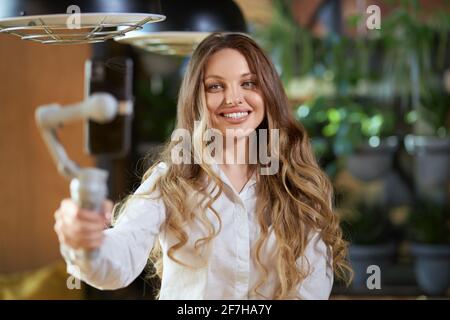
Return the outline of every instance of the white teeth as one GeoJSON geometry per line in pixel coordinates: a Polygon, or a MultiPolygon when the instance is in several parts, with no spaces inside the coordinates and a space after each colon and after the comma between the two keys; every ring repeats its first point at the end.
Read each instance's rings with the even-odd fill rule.
{"type": "Polygon", "coordinates": [[[248,112],[240,112],[236,113],[232,113],[224,114],[224,117],[236,119],[244,117],[248,115],[248,112]]]}

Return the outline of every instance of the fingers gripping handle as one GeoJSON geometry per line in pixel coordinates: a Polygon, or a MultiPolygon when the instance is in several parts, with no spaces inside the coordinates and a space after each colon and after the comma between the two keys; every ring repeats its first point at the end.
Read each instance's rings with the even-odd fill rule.
{"type": "MultiPolygon", "coordinates": [[[[107,171],[95,168],[81,168],[76,178],[73,178],[70,184],[70,191],[72,200],[76,203],[78,207],[95,211],[101,214],[102,212],[102,205],[107,196],[107,185],[108,173],[107,171]]],[[[82,256],[88,259],[92,259],[98,254],[98,250],[91,251],[86,251],[82,252],[82,256]]]]}

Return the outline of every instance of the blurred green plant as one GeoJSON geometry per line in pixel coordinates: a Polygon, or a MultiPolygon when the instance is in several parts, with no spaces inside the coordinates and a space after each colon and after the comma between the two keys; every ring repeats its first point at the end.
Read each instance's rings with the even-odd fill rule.
{"type": "Polygon", "coordinates": [[[378,40],[382,46],[382,76],[381,81],[386,84],[384,94],[390,98],[399,97],[401,102],[400,106],[403,110],[407,122],[415,125],[415,133],[442,136],[448,135],[448,129],[447,116],[450,109],[450,95],[446,92],[443,79],[443,73],[449,66],[449,58],[450,52],[448,38],[450,31],[450,13],[444,10],[431,13],[427,21],[419,15],[421,9],[418,1],[402,1],[400,5],[388,16],[383,21],[378,40]]]}
{"type": "Polygon", "coordinates": [[[414,206],[410,208],[407,226],[407,233],[411,241],[428,244],[450,244],[450,203],[440,204],[428,200],[420,199],[414,206]]]}
{"type": "Polygon", "coordinates": [[[272,21],[269,27],[257,30],[255,30],[255,36],[261,44],[270,54],[283,82],[287,84],[292,78],[309,73],[315,64],[314,39],[311,33],[307,30],[299,27],[293,15],[291,8],[292,4],[292,0],[274,0],[273,3],[274,8],[272,21]]]}
{"type": "MultiPolygon", "coordinates": [[[[286,86],[288,95],[293,100],[301,101],[326,96],[349,97],[350,101],[361,96],[374,99],[385,105],[395,105],[397,117],[396,121],[400,127],[414,126],[416,133],[443,136],[448,135],[448,117],[450,96],[445,90],[442,77],[445,69],[450,67],[450,51],[448,37],[450,33],[450,13],[444,10],[431,12],[426,21],[419,13],[421,9],[418,1],[392,1],[394,9],[382,19],[381,30],[370,30],[367,35],[351,37],[341,34],[331,33],[321,38],[315,37],[308,29],[301,27],[293,16],[291,0],[275,0],[273,20],[270,27],[256,31],[256,37],[271,54],[286,86]]],[[[355,27],[365,18],[364,13],[351,16],[347,22],[351,26],[355,27]]]]}
{"type": "Polygon", "coordinates": [[[393,228],[389,219],[389,212],[388,208],[378,203],[373,204],[361,201],[352,209],[349,209],[346,215],[342,217],[341,226],[343,233],[345,239],[353,244],[361,244],[365,245],[389,243],[392,239],[393,228]]]}
{"type": "MultiPolygon", "coordinates": [[[[351,155],[362,144],[377,146],[383,139],[392,135],[423,134],[445,137],[449,135],[450,94],[446,92],[443,77],[445,70],[450,68],[450,48],[448,38],[450,31],[450,12],[443,10],[429,13],[426,17],[419,15],[421,9],[418,1],[391,1],[393,11],[382,17],[381,30],[371,30],[360,35],[352,36],[332,32],[320,38],[313,35],[311,31],[299,25],[293,14],[291,0],[274,0],[274,14],[270,26],[256,32],[256,38],[271,55],[284,83],[298,120],[307,128],[316,155],[328,174],[333,177],[337,173],[341,156],[351,155]]],[[[346,22],[351,28],[365,22],[365,12],[350,17],[346,22]]]]}
{"type": "Polygon", "coordinates": [[[173,87],[173,81],[170,79],[161,79],[161,91],[153,92],[151,89],[151,84],[150,79],[146,80],[137,81],[136,108],[136,116],[140,119],[137,123],[137,130],[141,141],[154,142],[162,142],[169,138],[174,128],[176,119],[176,96],[168,90],[173,87]]]}
{"type": "Polygon", "coordinates": [[[323,136],[329,143],[328,147],[322,144],[317,151],[320,153],[326,152],[326,148],[330,148],[336,156],[344,156],[353,153],[356,148],[361,145],[367,143],[373,147],[378,146],[383,138],[394,135],[395,127],[395,116],[392,110],[382,108],[370,101],[365,101],[361,102],[347,97],[340,97],[332,98],[320,97],[304,103],[299,106],[296,111],[296,115],[299,121],[304,124],[310,134],[314,136],[323,136]]]}

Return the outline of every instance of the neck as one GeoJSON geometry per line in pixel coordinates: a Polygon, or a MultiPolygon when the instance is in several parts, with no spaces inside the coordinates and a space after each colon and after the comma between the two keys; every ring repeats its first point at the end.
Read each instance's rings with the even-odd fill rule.
{"type": "Polygon", "coordinates": [[[247,137],[239,137],[237,138],[228,138],[224,139],[223,164],[220,165],[223,170],[230,172],[235,172],[248,177],[250,169],[248,158],[248,141],[247,137]]]}

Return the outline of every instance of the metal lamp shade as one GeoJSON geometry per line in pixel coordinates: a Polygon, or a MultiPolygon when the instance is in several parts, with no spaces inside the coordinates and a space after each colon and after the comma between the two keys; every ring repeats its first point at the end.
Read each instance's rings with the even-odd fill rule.
{"type": "Polygon", "coordinates": [[[239,32],[243,33],[247,32],[247,26],[242,12],[234,1],[230,0],[211,1],[205,0],[188,1],[184,0],[165,0],[161,3],[163,14],[167,16],[166,20],[157,24],[147,24],[142,30],[130,32],[123,37],[115,39],[120,42],[130,44],[148,51],[164,54],[185,56],[191,54],[195,47],[200,42],[208,35],[213,32],[239,32]]]}
{"type": "Polygon", "coordinates": [[[0,33],[9,33],[20,37],[25,40],[29,40],[49,44],[89,43],[102,41],[126,34],[131,31],[141,29],[145,24],[164,20],[165,16],[161,14],[160,0],[152,0],[61,0],[57,1],[45,0],[1,0],[0,5],[0,33]]]}

